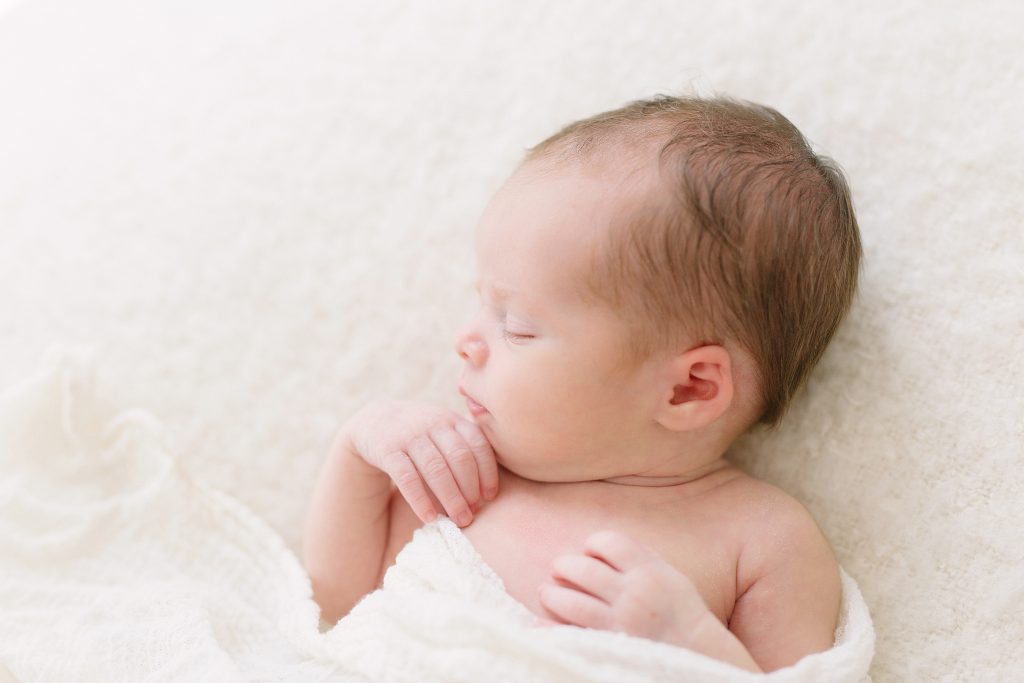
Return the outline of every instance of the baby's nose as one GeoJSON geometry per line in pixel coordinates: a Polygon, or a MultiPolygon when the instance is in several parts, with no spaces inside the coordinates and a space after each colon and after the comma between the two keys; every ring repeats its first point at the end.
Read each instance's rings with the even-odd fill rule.
{"type": "Polygon", "coordinates": [[[455,351],[462,359],[477,364],[482,363],[486,355],[486,351],[484,342],[467,331],[462,331],[457,336],[455,342],[455,351]]]}

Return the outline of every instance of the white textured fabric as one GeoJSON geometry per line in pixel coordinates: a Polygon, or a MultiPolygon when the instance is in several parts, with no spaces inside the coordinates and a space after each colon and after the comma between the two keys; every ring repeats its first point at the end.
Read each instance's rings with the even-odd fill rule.
{"type": "Polygon", "coordinates": [[[318,616],[307,574],[274,532],[240,503],[192,478],[176,464],[158,420],[141,410],[118,410],[95,395],[93,371],[86,356],[53,353],[40,374],[0,396],[0,593],[0,660],[19,681],[223,681],[278,680],[284,663],[293,661],[292,680],[315,680],[316,665],[305,664],[315,652],[318,616]]]}
{"type": "Polygon", "coordinates": [[[450,681],[589,681],[613,683],[768,681],[816,682],[831,681],[870,682],[867,672],[873,654],[874,634],[867,607],[854,580],[841,569],[844,595],[836,642],[830,651],[806,657],[794,665],[765,676],[752,674],[690,651],[616,633],[558,626],[537,630],[534,615],[507,594],[499,577],[489,568],[455,524],[446,518],[418,529],[385,576],[383,590],[370,594],[336,627],[338,642],[346,642],[356,633],[368,652],[383,642],[390,649],[389,664],[408,671],[432,672],[422,677],[450,681]]]}
{"type": "MultiPolygon", "coordinates": [[[[0,398],[0,464],[5,474],[0,493],[0,660],[25,681],[325,680],[447,682],[587,681],[621,683],[733,682],[758,677],[687,650],[621,634],[562,626],[537,628],[532,614],[512,597],[455,524],[445,518],[419,529],[386,574],[383,588],[368,595],[327,634],[319,634],[311,587],[298,561],[274,531],[235,500],[189,477],[166,446],[157,419],[136,410],[114,410],[96,398],[92,370],[83,358],[52,356],[49,370],[0,398]]],[[[772,674],[769,680],[814,683],[829,681],[856,683],[865,680],[875,641],[868,610],[854,581],[843,571],[843,604],[835,647],[772,674]]]]}
{"type": "MultiPolygon", "coordinates": [[[[848,319],[778,432],[752,434],[735,448],[735,462],[792,493],[810,509],[870,605],[878,639],[871,673],[876,682],[1023,680],[1024,524],[1024,140],[1024,2],[869,1],[859,3],[611,0],[404,1],[23,0],[0,17],[0,387],[10,386],[38,369],[40,350],[55,342],[94,348],[98,375],[122,405],[142,407],[166,424],[166,440],[190,472],[247,504],[298,553],[303,519],[318,469],[342,420],[371,399],[396,395],[465,407],[455,388],[461,365],[450,341],[475,304],[472,231],[483,204],[522,152],[569,121],[660,92],[717,90],[778,107],[850,176],[866,250],[861,290],[848,319]]],[[[39,622],[60,626],[59,612],[39,610],[39,622]]]]}

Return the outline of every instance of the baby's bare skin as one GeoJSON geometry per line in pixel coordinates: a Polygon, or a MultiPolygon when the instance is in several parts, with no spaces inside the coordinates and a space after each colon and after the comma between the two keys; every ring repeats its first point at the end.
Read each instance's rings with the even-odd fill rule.
{"type": "Polygon", "coordinates": [[[477,236],[481,308],[456,336],[455,350],[465,363],[458,384],[473,420],[438,407],[391,400],[372,405],[345,424],[325,466],[309,514],[307,559],[317,598],[328,618],[340,618],[383,576],[416,528],[440,513],[451,516],[513,597],[538,617],[538,624],[557,623],[617,631],[678,645],[752,671],[772,671],[832,645],[842,586],[832,549],[805,508],[792,497],[728,464],[722,454],[761,412],[756,366],[748,352],[731,340],[689,339],[626,370],[618,362],[632,333],[615,310],[578,295],[593,252],[615,216],[645,203],[642,183],[624,182],[616,169],[528,165],[518,170],[487,205],[477,236]],[[498,478],[497,499],[488,493],[498,478]]]}
{"type": "MultiPolygon", "coordinates": [[[[585,537],[596,531],[607,529],[623,531],[652,548],[693,581],[710,609],[723,623],[727,622],[736,598],[736,561],[748,526],[736,524],[736,501],[758,483],[733,465],[726,466],[694,482],[670,487],[623,486],[604,482],[544,483],[524,479],[503,468],[499,470],[501,492],[496,500],[484,505],[463,532],[487,563],[501,578],[509,594],[541,618],[551,618],[537,600],[537,587],[550,580],[550,566],[557,555],[582,548],[585,537]]],[[[400,495],[392,499],[392,527],[384,566],[391,566],[395,555],[422,523],[400,495]]]]}
{"type": "MultiPolygon", "coordinates": [[[[553,617],[538,600],[538,587],[552,581],[551,568],[554,558],[568,552],[578,552],[589,534],[606,529],[621,531],[650,547],[693,582],[708,608],[723,625],[730,627],[738,598],[759,578],[767,556],[774,552],[771,538],[780,536],[773,521],[785,514],[808,514],[797,501],[777,487],[755,479],[723,459],[714,470],[698,479],[674,486],[627,486],[605,482],[546,483],[524,479],[500,467],[500,494],[494,501],[484,504],[463,533],[503,582],[509,595],[545,621],[553,617]]],[[[391,524],[383,566],[385,571],[422,523],[397,491],[390,504],[391,524]]],[[[790,653],[775,647],[760,652],[752,641],[746,646],[767,671],[793,663],[790,653]]],[[[807,578],[838,572],[830,550],[816,560],[817,566],[805,566],[807,578]]],[[[827,611],[833,627],[838,613],[832,605],[827,611]]],[[[819,649],[831,646],[826,637],[819,649]]],[[[817,588],[809,582],[806,588],[810,593],[817,588]]]]}

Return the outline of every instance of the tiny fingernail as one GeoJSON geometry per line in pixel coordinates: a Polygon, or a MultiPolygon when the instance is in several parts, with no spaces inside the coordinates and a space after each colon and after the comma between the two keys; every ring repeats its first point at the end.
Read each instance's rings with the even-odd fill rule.
{"type": "Polygon", "coordinates": [[[471,522],[472,518],[472,514],[468,512],[461,512],[456,515],[456,522],[458,526],[466,526],[471,522]]]}
{"type": "Polygon", "coordinates": [[[485,489],[484,496],[487,500],[492,500],[496,497],[497,493],[497,488],[495,487],[485,489]]]}

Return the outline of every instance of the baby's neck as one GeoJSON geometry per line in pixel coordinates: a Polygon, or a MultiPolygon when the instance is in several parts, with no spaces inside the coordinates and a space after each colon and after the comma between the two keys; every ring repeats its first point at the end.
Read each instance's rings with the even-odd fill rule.
{"type": "Polygon", "coordinates": [[[649,502],[651,496],[667,496],[671,498],[680,495],[698,495],[704,490],[715,487],[723,480],[743,472],[722,457],[693,471],[671,475],[660,475],[637,474],[597,479],[554,482],[525,478],[509,470],[499,463],[500,490],[514,489],[532,491],[547,498],[565,496],[571,499],[588,496],[606,500],[610,496],[617,500],[629,500],[639,497],[649,502]]]}
{"type": "Polygon", "coordinates": [[[631,486],[659,487],[680,485],[694,481],[730,466],[730,463],[723,458],[719,458],[712,462],[687,472],[673,475],[644,475],[640,474],[611,477],[600,480],[608,483],[631,486]]]}

